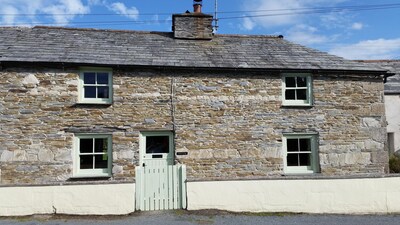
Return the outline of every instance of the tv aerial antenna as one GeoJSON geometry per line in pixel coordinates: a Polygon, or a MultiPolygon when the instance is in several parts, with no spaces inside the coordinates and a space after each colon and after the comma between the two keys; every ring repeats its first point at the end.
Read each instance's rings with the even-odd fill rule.
{"type": "Polygon", "coordinates": [[[218,18],[218,0],[215,0],[214,16],[214,27],[213,32],[216,33],[217,33],[219,27],[218,24],[219,19],[218,18]]]}

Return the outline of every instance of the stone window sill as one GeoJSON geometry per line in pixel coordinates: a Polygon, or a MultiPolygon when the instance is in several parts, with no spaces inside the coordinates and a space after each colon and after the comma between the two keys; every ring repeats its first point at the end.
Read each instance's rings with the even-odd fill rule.
{"type": "Polygon", "coordinates": [[[112,106],[114,104],[110,103],[76,103],[71,107],[76,108],[107,108],[112,106]]]}
{"type": "Polygon", "coordinates": [[[67,180],[67,182],[71,182],[88,181],[107,181],[111,179],[113,177],[109,176],[91,176],[93,177],[87,176],[75,176],[77,177],[72,177],[67,180]]]}
{"type": "Polygon", "coordinates": [[[281,105],[281,108],[286,109],[309,109],[314,108],[315,105],[281,105]]]}

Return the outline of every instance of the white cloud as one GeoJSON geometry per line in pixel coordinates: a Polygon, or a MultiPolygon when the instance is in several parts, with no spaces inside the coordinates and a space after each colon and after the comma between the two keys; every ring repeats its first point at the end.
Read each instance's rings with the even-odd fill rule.
{"type": "Polygon", "coordinates": [[[330,39],[332,39],[327,36],[323,35],[319,35],[317,34],[318,30],[316,27],[308,26],[310,25],[301,24],[293,27],[288,30],[286,34],[286,38],[291,41],[305,45],[319,44],[322,43],[329,41],[330,39]]]}
{"type": "Polygon", "coordinates": [[[255,26],[256,25],[255,22],[254,22],[249,18],[244,18],[241,28],[242,26],[242,29],[247,30],[252,30],[255,26]]]}
{"type": "Polygon", "coordinates": [[[242,27],[246,27],[249,23],[250,20],[254,25],[252,29],[256,26],[260,26],[266,28],[274,27],[279,26],[292,25],[297,24],[307,18],[310,14],[305,13],[304,8],[317,7],[326,7],[334,5],[338,3],[347,1],[349,0],[301,0],[303,1],[295,0],[247,0],[244,4],[244,9],[247,11],[258,11],[247,14],[251,18],[244,18],[242,22],[242,27]],[[303,9],[303,10],[299,11],[299,9],[303,9]]]}
{"type": "Polygon", "coordinates": [[[103,5],[107,4],[106,0],[88,0],[88,4],[91,5],[103,5]]]}
{"type": "Polygon", "coordinates": [[[257,25],[265,28],[283,25],[293,24],[296,20],[296,15],[285,15],[265,16],[262,15],[279,14],[287,13],[289,11],[279,11],[283,9],[294,8],[303,8],[303,4],[296,0],[282,0],[278,1],[274,0],[248,0],[245,4],[245,10],[250,11],[257,11],[259,12],[250,13],[251,18],[244,18],[242,22],[242,27],[246,28],[249,30],[251,30],[257,25]]]}
{"type": "Polygon", "coordinates": [[[354,44],[338,46],[330,50],[329,53],[343,57],[347,59],[394,59],[399,57],[400,53],[400,38],[395,39],[382,39],[361,41],[361,42],[354,44]]]}
{"type": "Polygon", "coordinates": [[[119,2],[115,2],[114,4],[113,2],[109,8],[113,11],[118,14],[123,15],[127,17],[132,19],[137,20],[139,16],[139,12],[136,7],[133,7],[129,8],[123,3],[119,2]]]}
{"type": "Polygon", "coordinates": [[[349,27],[349,23],[350,25],[354,16],[354,15],[349,12],[345,10],[341,11],[333,12],[326,13],[319,15],[320,25],[328,29],[345,29],[349,27]]]}
{"type": "Polygon", "coordinates": [[[21,26],[25,26],[30,23],[34,21],[34,16],[41,7],[43,0],[32,1],[26,0],[1,0],[1,4],[0,11],[2,15],[0,18],[0,25],[5,26],[14,26],[16,25],[21,26]],[[17,14],[30,14],[27,16],[22,17],[17,14]]]}
{"type": "Polygon", "coordinates": [[[355,30],[359,30],[363,29],[364,25],[362,24],[364,23],[356,22],[352,24],[351,29],[355,30]]]}
{"type": "Polygon", "coordinates": [[[82,0],[59,0],[58,3],[59,4],[47,6],[42,9],[43,12],[48,13],[52,15],[53,19],[57,24],[58,25],[64,26],[68,24],[70,20],[74,19],[76,15],[82,15],[90,12],[90,10],[86,5],[85,7],[81,1],[82,0]]]}
{"type": "Polygon", "coordinates": [[[12,25],[16,19],[16,14],[18,13],[18,9],[12,6],[8,5],[6,5],[0,9],[0,13],[3,14],[1,21],[1,24],[10,25],[12,25]]]}
{"type": "Polygon", "coordinates": [[[29,25],[39,20],[36,15],[41,13],[49,15],[53,23],[58,23],[55,25],[61,26],[66,25],[78,15],[88,14],[90,11],[89,7],[84,5],[81,0],[1,0],[2,7],[0,11],[3,15],[0,20],[2,25],[21,25],[25,24],[29,25]],[[17,14],[26,14],[22,16],[17,14]],[[14,14],[12,15],[4,15],[5,14],[14,14]]]}
{"type": "Polygon", "coordinates": [[[136,7],[127,7],[124,3],[116,2],[109,4],[107,0],[1,0],[0,14],[0,26],[14,26],[42,24],[53,24],[59,26],[66,26],[79,15],[84,15],[90,13],[90,8],[96,6],[103,6],[116,13],[134,19],[138,19],[139,13],[136,7]],[[40,16],[37,14],[45,14],[48,16],[40,16]],[[21,14],[25,14],[22,17],[21,14]]]}

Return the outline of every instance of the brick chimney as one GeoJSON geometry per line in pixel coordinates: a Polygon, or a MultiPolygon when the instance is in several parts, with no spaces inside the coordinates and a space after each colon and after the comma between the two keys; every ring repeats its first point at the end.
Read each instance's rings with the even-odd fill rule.
{"type": "Polygon", "coordinates": [[[212,15],[202,13],[202,0],[194,0],[193,4],[194,10],[193,14],[189,12],[182,14],[174,14],[172,18],[173,22],[172,27],[174,33],[174,37],[180,39],[191,39],[208,40],[212,39],[213,33],[212,23],[213,17],[212,15]]]}

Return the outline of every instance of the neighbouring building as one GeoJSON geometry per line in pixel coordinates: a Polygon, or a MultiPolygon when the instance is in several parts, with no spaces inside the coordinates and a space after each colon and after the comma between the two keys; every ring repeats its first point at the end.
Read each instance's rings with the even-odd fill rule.
{"type": "Polygon", "coordinates": [[[397,75],[389,77],[385,83],[384,91],[385,95],[385,107],[387,123],[388,123],[387,128],[388,147],[390,154],[400,150],[400,60],[364,60],[359,62],[370,63],[375,64],[384,68],[397,75]]]}
{"type": "Polygon", "coordinates": [[[400,212],[396,200],[387,200],[398,195],[380,187],[393,186],[386,183],[399,183],[399,179],[383,178],[388,169],[388,155],[386,147],[386,125],[384,99],[384,80],[392,74],[374,65],[351,61],[289,42],[280,36],[212,35],[212,16],[200,13],[173,14],[173,32],[148,32],[42,27],[25,28],[0,27],[0,163],[0,215],[22,215],[38,213],[97,214],[123,214],[138,210],[185,208],[191,209],[214,208],[238,211],[272,211],[358,213],[375,212],[400,212]]]}

